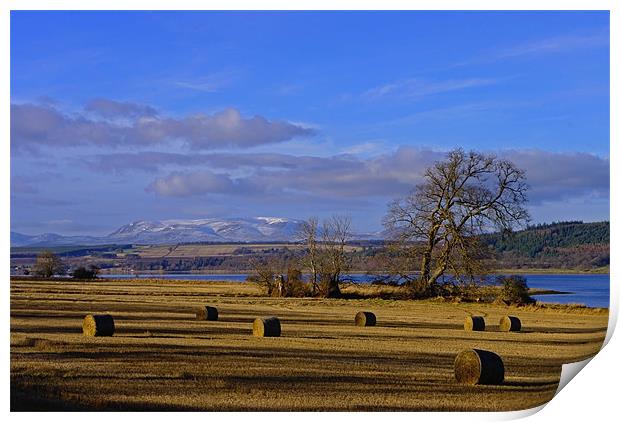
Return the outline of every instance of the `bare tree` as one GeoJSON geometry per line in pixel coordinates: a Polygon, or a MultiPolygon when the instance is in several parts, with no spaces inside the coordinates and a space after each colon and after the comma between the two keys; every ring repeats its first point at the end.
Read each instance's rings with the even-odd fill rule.
{"type": "Polygon", "coordinates": [[[249,278],[265,289],[267,296],[280,295],[281,291],[281,287],[283,280],[279,278],[284,271],[285,265],[279,257],[267,256],[268,257],[256,258],[251,259],[249,263],[252,268],[253,275],[249,278]]]}
{"type": "Polygon", "coordinates": [[[65,274],[66,268],[60,257],[55,254],[49,250],[44,250],[37,256],[36,261],[33,267],[34,274],[41,277],[49,278],[56,274],[65,274]]]}
{"type": "Polygon", "coordinates": [[[479,236],[490,229],[509,230],[528,221],[529,216],[524,207],[527,187],[524,172],[509,161],[473,151],[465,153],[461,148],[448,153],[446,160],[436,163],[425,171],[423,183],[410,194],[392,203],[384,222],[397,244],[414,252],[420,258],[420,275],[418,280],[429,290],[433,289],[438,279],[448,272],[458,277],[464,275],[471,277],[480,272],[484,250],[479,241],[479,236]]]}
{"type": "Polygon", "coordinates": [[[322,292],[327,297],[338,297],[342,295],[339,286],[341,274],[348,269],[348,263],[345,251],[345,246],[351,235],[351,221],[349,217],[341,216],[333,216],[322,223],[322,244],[320,258],[319,260],[322,292]]]}
{"type": "Polygon", "coordinates": [[[306,250],[301,259],[302,268],[309,270],[313,296],[319,294],[326,297],[337,297],[341,295],[339,284],[342,273],[348,269],[348,261],[345,249],[346,244],[350,237],[351,227],[350,218],[342,216],[332,216],[331,218],[324,220],[320,226],[318,218],[314,217],[307,220],[300,228],[299,237],[306,245],[306,250]]]}
{"type": "Polygon", "coordinates": [[[299,236],[302,241],[306,243],[307,253],[301,258],[302,267],[310,269],[310,280],[312,287],[312,295],[316,294],[318,290],[319,276],[318,272],[319,266],[320,253],[319,249],[318,232],[319,223],[317,217],[311,217],[301,225],[299,236]]]}

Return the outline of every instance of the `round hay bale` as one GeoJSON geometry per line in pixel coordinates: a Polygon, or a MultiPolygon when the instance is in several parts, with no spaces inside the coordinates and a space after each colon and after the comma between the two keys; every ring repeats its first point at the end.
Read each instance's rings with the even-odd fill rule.
{"type": "Polygon", "coordinates": [[[113,336],[115,329],[114,321],[112,316],[105,314],[101,315],[97,315],[89,314],[84,318],[82,327],[83,329],[83,334],[86,336],[113,336]]]}
{"type": "Polygon", "coordinates": [[[196,320],[209,321],[217,321],[218,319],[218,312],[217,308],[210,306],[206,306],[199,308],[196,312],[196,320]]]}
{"type": "Polygon", "coordinates": [[[258,318],[254,320],[253,327],[253,335],[259,337],[279,337],[281,333],[281,327],[279,319],[276,317],[269,317],[267,318],[258,318]]]}
{"type": "Polygon", "coordinates": [[[355,325],[358,326],[375,326],[376,324],[376,317],[374,313],[365,311],[361,311],[356,314],[355,319],[355,325]]]}
{"type": "Polygon", "coordinates": [[[504,380],[504,367],[502,359],[496,354],[490,351],[475,349],[469,349],[460,352],[457,356],[454,363],[455,378],[458,383],[473,385],[479,384],[492,385],[500,385],[504,380]]]}
{"type": "Polygon", "coordinates": [[[485,329],[485,322],[483,317],[479,316],[468,316],[465,318],[464,325],[464,330],[467,331],[484,331],[485,329]]]}
{"type": "Polygon", "coordinates": [[[521,322],[519,318],[512,316],[505,316],[500,319],[499,325],[500,331],[507,332],[514,331],[512,332],[521,331],[521,322]]]}

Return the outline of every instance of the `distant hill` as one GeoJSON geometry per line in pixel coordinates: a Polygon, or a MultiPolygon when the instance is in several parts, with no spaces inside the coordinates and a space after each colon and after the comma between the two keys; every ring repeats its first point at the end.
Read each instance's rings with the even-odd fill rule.
{"type": "Polygon", "coordinates": [[[213,218],[189,220],[136,221],[122,226],[108,235],[99,237],[85,236],[66,236],[50,233],[32,236],[11,232],[11,246],[15,247],[32,246],[92,245],[120,243],[151,244],[170,244],[200,242],[235,242],[276,241],[288,241],[293,239],[302,221],[281,218],[261,217],[253,218],[239,218],[221,219],[213,218]]]}
{"type": "MultiPolygon", "coordinates": [[[[99,237],[85,236],[64,236],[51,233],[31,236],[11,231],[11,247],[85,245],[95,245],[124,243],[143,244],[171,244],[205,242],[225,243],[230,242],[294,242],[303,221],[279,217],[250,217],[248,218],[211,218],[188,220],[137,221],[124,225],[108,235],[99,237]]],[[[360,234],[352,235],[355,240],[376,239],[381,238],[380,234],[360,234]]]]}
{"type": "MultiPolygon", "coordinates": [[[[255,217],[247,218],[147,221],[137,221],[123,226],[106,236],[99,237],[85,236],[64,236],[56,234],[46,234],[31,236],[11,232],[11,247],[66,247],[82,245],[80,250],[87,245],[136,244],[149,245],[203,242],[214,243],[241,242],[295,242],[302,221],[278,217],[255,217]]],[[[610,231],[609,222],[584,223],[579,220],[531,226],[523,230],[510,233],[494,233],[483,236],[483,242],[489,246],[494,254],[494,267],[510,269],[544,268],[590,270],[603,268],[609,265],[610,255],[609,247],[610,231]]],[[[365,242],[383,239],[383,233],[355,234],[353,240],[365,242]]],[[[376,247],[381,247],[382,241],[368,243],[376,247]]],[[[368,263],[359,261],[356,265],[362,268],[368,263]]]]}
{"type": "MultiPolygon", "coordinates": [[[[248,260],[258,254],[279,255],[284,258],[290,256],[292,250],[285,243],[295,240],[300,221],[281,218],[241,219],[170,220],[157,222],[139,221],[123,226],[109,235],[100,238],[86,237],[68,237],[55,235],[27,236],[11,233],[11,255],[12,265],[30,265],[41,249],[49,248],[66,259],[77,259],[82,266],[87,261],[103,267],[132,268],[136,270],[177,271],[204,270],[248,271],[251,267],[248,260]],[[241,245],[221,254],[213,244],[225,243],[241,245]],[[244,245],[253,242],[274,244],[272,246],[249,250],[244,245]],[[196,246],[191,255],[180,252],[179,244],[191,244],[196,246]]],[[[609,222],[589,223],[574,221],[531,226],[524,230],[507,233],[495,233],[484,235],[482,239],[491,253],[491,266],[496,269],[519,270],[537,269],[591,271],[608,271],[610,256],[609,233],[609,222]]],[[[350,243],[356,247],[349,252],[354,271],[384,271],[385,262],[374,258],[380,256],[385,244],[382,233],[355,236],[350,243]]]]}
{"type": "Polygon", "coordinates": [[[609,245],[610,241],[610,227],[609,222],[584,223],[579,221],[571,221],[531,226],[524,230],[506,234],[496,233],[484,236],[483,241],[491,247],[497,254],[496,258],[502,268],[554,268],[591,269],[608,266],[610,257],[609,245]]]}
{"type": "Polygon", "coordinates": [[[106,243],[100,238],[89,236],[65,236],[53,233],[46,233],[39,235],[27,235],[15,232],[11,232],[10,235],[11,247],[15,247],[30,246],[34,247],[55,246],[91,245],[106,243]]]}

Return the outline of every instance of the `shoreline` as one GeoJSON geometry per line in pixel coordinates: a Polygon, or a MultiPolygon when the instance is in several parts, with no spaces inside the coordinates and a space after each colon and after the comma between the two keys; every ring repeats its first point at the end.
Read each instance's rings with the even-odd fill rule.
{"type": "Polygon", "coordinates": [[[561,291],[557,291],[552,289],[536,288],[530,288],[527,293],[531,296],[546,295],[565,295],[576,294],[573,292],[561,291]]]}
{"type": "Polygon", "coordinates": [[[541,268],[525,269],[497,269],[497,275],[542,275],[546,274],[553,275],[610,275],[609,267],[602,267],[604,268],[595,269],[590,271],[577,269],[554,269],[556,268],[548,269],[541,268]]]}
{"type": "MultiPolygon", "coordinates": [[[[72,282],[99,283],[103,281],[114,282],[128,282],[145,283],[154,282],[159,284],[164,283],[186,283],[189,285],[225,285],[238,286],[248,283],[244,281],[232,280],[207,280],[169,279],[159,278],[155,276],[135,278],[108,278],[86,279],[77,280],[72,278],[66,278],[44,279],[26,276],[10,276],[10,282],[31,281],[53,282],[63,281],[72,282]]],[[[558,295],[568,295],[575,294],[574,292],[557,290],[545,288],[528,288],[528,294],[535,299],[534,296],[558,295]]],[[[539,305],[556,307],[569,309],[576,305],[582,306],[586,309],[610,309],[607,307],[591,306],[584,303],[567,303],[545,302],[538,302],[539,305]]],[[[374,289],[386,286],[375,286],[371,284],[355,285],[366,289],[374,289]]],[[[430,298],[428,299],[411,299],[415,302],[434,301],[430,298]]],[[[372,300],[377,298],[368,297],[364,299],[372,300]]],[[[489,302],[485,304],[491,305],[489,302]]],[[[259,297],[264,297],[260,294],[259,297]]]]}
{"type": "MultiPolygon", "coordinates": [[[[492,275],[542,275],[546,274],[553,275],[610,275],[609,267],[603,267],[603,268],[591,270],[572,269],[542,268],[518,269],[497,269],[492,275]]],[[[238,275],[247,275],[252,271],[217,270],[211,270],[207,271],[193,271],[185,272],[177,271],[173,272],[147,271],[142,271],[133,273],[123,272],[100,272],[100,275],[113,276],[128,276],[132,275],[137,276],[164,276],[176,274],[185,275],[219,275],[223,274],[238,275]]],[[[364,271],[354,271],[347,272],[347,274],[356,276],[361,275],[374,275],[364,271]]]]}

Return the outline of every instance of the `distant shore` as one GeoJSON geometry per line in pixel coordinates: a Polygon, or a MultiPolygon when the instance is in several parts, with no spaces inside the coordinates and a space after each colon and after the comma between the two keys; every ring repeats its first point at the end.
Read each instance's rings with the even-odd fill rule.
{"type": "MultiPolygon", "coordinates": [[[[513,269],[498,269],[492,272],[496,275],[517,275],[540,274],[572,274],[579,275],[602,274],[610,274],[609,266],[589,270],[577,269],[549,268],[529,268],[525,269],[521,268],[513,269]]],[[[173,274],[177,274],[214,275],[223,274],[240,275],[247,274],[251,271],[217,270],[210,270],[206,271],[176,271],[172,272],[150,271],[137,271],[133,273],[126,272],[102,271],[99,274],[106,275],[123,275],[121,276],[134,275],[137,277],[144,276],[151,276],[173,274]]],[[[354,270],[347,273],[351,275],[364,275],[368,273],[364,271],[354,270]]]]}
{"type": "MultiPolygon", "coordinates": [[[[68,277],[55,277],[51,279],[48,279],[30,276],[11,276],[10,279],[16,281],[26,281],[30,280],[35,281],[52,281],[57,280],[76,281],[72,278],[68,277]]],[[[528,291],[529,295],[546,295],[569,294],[573,294],[573,292],[561,291],[551,289],[539,288],[530,288],[528,291]]],[[[157,277],[158,274],[141,274],[143,277],[135,277],[136,280],[157,280],[169,282],[182,281],[191,281],[193,280],[172,279],[161,279],[157,277]]],[[[238,281],[216,280],[198,280],[202,283],[231,283],[238,284],[238,281]]],[[[92,280],[87,281],[94,281],[111,280],[109,281],[119,280],[112,277],[108,277],[104,278],[99,278],[92,280]]],[[[370,284],[366,285],[370,287],[370,284]]]]}
{"type": "Polygon", "coordinates": [[[578,269],[544,268],[513,269],[499,269],[495,272],[498,274],[513,274],[517,275],[538,274],[570,274],[581,275],[604,274],[610,274],[609,266],[588,270],[578,269]]]}
{"type": "Polygon", "coordinates": [[[573,294],[573,292],[559,291],[550,289],[536,288],[531,288],[527,291],[530,296],[539,295],[548,295],[567,294],[573,294]]]}

